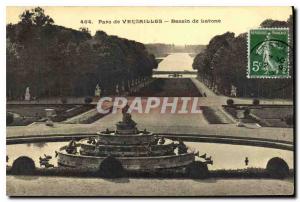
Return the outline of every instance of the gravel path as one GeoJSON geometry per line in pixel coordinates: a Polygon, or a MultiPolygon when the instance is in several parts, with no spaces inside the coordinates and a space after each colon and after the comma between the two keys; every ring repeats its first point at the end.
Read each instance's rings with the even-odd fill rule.
{"type": "Polygon", "coordinates": [[[215,179],[203,180],[181,179],[136,179],[126,178],[109,180],[93,178],[79,178],[57,177],[48,177],[12,176],[7,176],[7,195],[14,196],[98,196],[215,196],[238,195],[292,195],[294,188],[292,180],[250,179],[215,179]]]}

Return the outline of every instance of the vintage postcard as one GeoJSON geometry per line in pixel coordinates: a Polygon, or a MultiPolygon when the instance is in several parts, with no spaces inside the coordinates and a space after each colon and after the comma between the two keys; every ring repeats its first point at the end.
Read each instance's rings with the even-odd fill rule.
{"type": "Polygon", "coordinates": [[[7,196],[224,196],[295,196],[295,130],[294,97],[295,93],[294,56],[294,7],[288,7],[60,7],[36,5],[29,7],[6,6],[6,178],[7,196]]]}

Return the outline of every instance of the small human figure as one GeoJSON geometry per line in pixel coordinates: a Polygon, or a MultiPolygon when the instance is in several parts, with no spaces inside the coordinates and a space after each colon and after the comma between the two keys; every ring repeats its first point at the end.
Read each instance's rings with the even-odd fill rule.
{"type": "Polygon", "coordinates": [[[247,156],[245,159],[245,165],[248,166],[249,162],[249,160],[247,156]]]}

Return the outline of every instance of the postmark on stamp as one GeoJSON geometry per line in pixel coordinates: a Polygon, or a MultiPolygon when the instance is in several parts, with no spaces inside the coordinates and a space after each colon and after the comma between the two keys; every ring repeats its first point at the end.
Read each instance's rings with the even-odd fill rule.
{"type": "Polygon", "coordinates": [[[251,29],[248,34],[248,65],[247,78],[290,78],[289,71],[289,32],[288,28],[262,28],[258,29],[251,29]]]}

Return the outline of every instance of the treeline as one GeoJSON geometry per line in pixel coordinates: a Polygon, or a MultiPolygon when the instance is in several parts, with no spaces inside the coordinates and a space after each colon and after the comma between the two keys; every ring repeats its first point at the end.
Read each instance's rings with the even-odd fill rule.
{"type": "Polygon", "coordinates": [[[191,53],[198,53],[202,52],[205,48],[207,46],[203,45],[185,45],[185,51],[191,53]]]}
{"type": "Polygon", "coordinates": [[[49,16],[45,15],[43,9],[38,7],[34,9],[25,11],[20,16],[20,22],[16,24],[8,24],[6,28],[7,32],[6,38],[7,44],[6,48],[7,64],[7,97],[13,99],[24,97],[26,87],[30,87],[31,95],[38,98],[42,97],[57,96],[85,96],[94,94],[95,86],[99,84],[104,94],[114,94],[117,85],[121,88],[128,90],[134,84],[152,75],[152,69],[157,68],[157,63],[154,56],[148,53],[144,45],[141,43],[113,36],[109,36],[104,32],[98,30],[93,37],[86,28],[79,31],[55,25],[53,19],[49,16]]]}
{"type": "Polygon", "coordinates": [[[198,70],[198,77],[208,86],[216,92],[230,96],[232,85],[237,87],[237,96],[246,97],[284,98],[293,98],[293,52],[292,48],[293,40],[293,19],[291,15],[287,21],[276,21],[269,19],[263,21],[260,25],[260,27],[289,27],[290,37],[290,56],[289,60],[290,64],[290,74],[292,78],[288,79],[249,79],[246,77],[247,71],[247,34],[244,33],[237,36],[233,33],[229,32],[213,37],[205,49],[195,57],[193,64],[194,69],[198,70]]]}
{"type": "Polygon", "coordinates": [[[146,47],[149,53],[151,53],[155,55],[155,57],[166,57],[169,53],[174,52],[175,46],[174,44],[168,44],[158,43],[155,43],[151,44],[145,44],[146,47]]]}
{"type": "Polygon", "coordinates": [[[205,47],[205,45],[187,45],[181,46],[172,44],[154,43],[152,44],[147,44],[145,45],[149,53],[151,53],[155,55],[155,57],[166,57],[168,54],[176,52],[193,53],[200,53],[205,47]]]}

